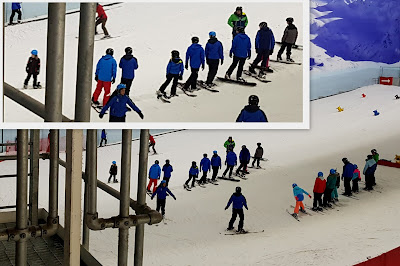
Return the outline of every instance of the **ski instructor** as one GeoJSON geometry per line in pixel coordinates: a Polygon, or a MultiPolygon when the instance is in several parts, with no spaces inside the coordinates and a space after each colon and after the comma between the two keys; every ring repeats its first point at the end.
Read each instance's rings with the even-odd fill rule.
{"type": "Polygon", "coordinates": [[[242,194],[241,191],[241,187],[236,187],[236,191],[232,195],[229,200],[227,205],[225,208],[226,211],[233,202],[232,215],[227,230],[232,230],[234,229],[233,225],[236,219],[236,218],[238,214],[240,219],[239,223],[237,233],[245,233],[244,229],[243,231],[244,217],[243,206],[248,210],[246,199],[242,194]]]}
{"type": "Polygon", "coordinates": [[[241,27],[245,28],[246,27],[248,23],[248,19],[246,14],[242,12],[242,7],[238,6],[240,7],[237,7],[235,12],[230,16],[227,23],[228,23],[228,25],[232,27],[232,33],[233,39],[237,34],[237,27],[241,27]]]}

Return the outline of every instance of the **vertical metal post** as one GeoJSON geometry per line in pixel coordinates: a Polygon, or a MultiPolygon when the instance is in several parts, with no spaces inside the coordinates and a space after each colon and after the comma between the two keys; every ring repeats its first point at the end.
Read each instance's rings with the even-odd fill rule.
{"type": "Polygon", "coordinates": [[[96,13],[96,3],[80,3],[79,43],[78,44],[78,56],[77,73],[76,90],[75,113],[75,121],[80,122],[90,122],[91,98],[92,76],[94,45],[95,19],[96,13]]]}
{"type": "Polygon", "coordinates": [[[49,180],[49,219],[52,220],[51,223],[57,223],[54,219],[58,219],[58,192],[59,170],[59,162],[58,164],[59,156],[59,129],[50,129],[50,157],[49,180]]]}
{"type": "Polygon", "coordinates": [[[38,226],[38,200],[39,178],[39,158],[40,146],[39,148],[40,142],[40,130],[36,129],[30,129],[30,138],[31,146],[30,155],[30,173],[31,173],[29,185],[30,185],[29,200],[30,205],[29,206],[29,218],[31,225],[38,226]]]}
{"type": "MultiPolygon", "coordinates": [[[[88,180],[89,172],[89,155],[91,151],[89,144],[90,144],[89,138],[89,134],[87,132],[86,137],[86,146],[85,167],[85,173],[84,200],[84,208],[83,212],[84,214],[88,212],[89,196],[89,184],[88,180]]],[[[86,215],[83,216],[82,246],[87,250],[89,250],[90,236],[90,230],[86,224],[86,215]]]]}
{"type": "MultiPolygon", "coordinates": [[[[147,173],[148,155],[149,145],[148,147],[149,133],[149,129],[142,129],[140,132],[140,143],[139,160],[138,181],[137,200],[138,204],[143,205],[146,203],[146,187],[147,173]]],[[[144,224],[136,226],[135,237],[135,242],[134,265],[136,266],[143,266],[143,257],[144,235],[144,224]]]]}
{"type": "Polygon", "coordinates": [[[97,138],[97,130],[95,129],[88,129],[87,132],[89,144],[89,149],[90,149],[88,153],[89,159],[88,157],[89,163],[88,165],[89,169],[88,183],[89,191],[89,196],[88,213],[93,214],[97,214],[97,144],[96,146],[97,138]]]}
{"type": "MultiPolygon", "coordinates": [[[[27,212],[28,174],[28,129],[18,130],[17,133],[18,146],[17,147],[17,183],[16,206],[16,225],[18,230],[23,230],[27,228],[28,222],[27,212]]],[[[20,239],[16,244],[16,266],[23,266],[27,265],[27,245],[26,236],[20,239]]]]}
{"type": "Polygon", "coordinates": [[[62,122],[62,107],[63,85],[64,49],[65,29],[65,25],[66,3],[48,3],[48,19],[47,42],[46,79],[45,104],[45,122],[62,122]]]}
{"type": "MultiPolygon", "coordinates": [[[[121,163],[121,167],[120,190],[121,195],[120,204],[120,218],[129,218],[130,198],[130,189],[131,167],[131,157],[132,129],[123,129],[122,132],[122,140],[121,163]]],[[[119,228],[118,256],[118,265],[122,266],[126,266],[128,262],[129,233],[129,227],[125,228],[119,228]]]]}
{"type": "Polygon", "coordinates": [[[80,231],[81,215],[81,198],[82,176],[82,142],[83,134],[82,130],[70,129],[67,132],[67,138],[66,161],[67,165],[65,183],[65,225],[64,248],[64,261],[63,265],[80,265],[80,231]]]}

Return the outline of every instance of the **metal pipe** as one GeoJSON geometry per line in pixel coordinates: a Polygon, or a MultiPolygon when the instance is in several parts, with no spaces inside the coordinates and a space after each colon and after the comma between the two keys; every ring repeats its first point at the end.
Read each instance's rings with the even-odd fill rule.
{"type": "Polygon", "coordinates": [[[89,149],[87,155],[88,157],[89,155],[89,165],[88,163],[89,171],[89,176],[87,177],[89,186],[89,196],[88,213],[93,214],[97,214],[97,130],[95,129],[88,129],[87,131],[87,135],[89,143],[89,149]]]}
{"type": "MultiPolygon", "coordinates": [[[[82,223],[83,228],[82,233],[82,246],[87,250],[89,250],[90,236],[90,230],[87,225],[87,220],[86,222],[87,217],[88,216],[84,215],[83,220],[83,225],[82,223]]],[[[83,178],[85,183],[84,190],[84,201],[83,208],[84,208],[83,212],[85,215],[88,211],[89,197],[89,184],[87,178],[83,178]]],[[[88,134],[86,134],[86,147],[85,166],[85,170],[84,175],[87,177],[89,174],[89,154],[91,150],[89,145],[90,143],[88,134]]]]}
{"type": "MultiPolygon", "coordinates": [[[[140,142],[139,161],[138,180],[137,199],[137,203],[141,206],[146,205],[146,179],[147,175],[148,155],[149,145],[148,147],[149,133],[149,129],[141,129],[140,134],[140,142]]],[[[144,224],[136,226],[135,237],[135,242],[134,265],[136,266],[143,266],[143,258],[144,236],[144,224]]]]}
{"type": "Polygon", "coordinates": [[[0,241],[13,241],[18,242],[23,239],[23,240],[32,238],[43,237],[47,237],[52,236],[56,234],[58,229],[58,224],[53,225],[45,224],[47,225],[31,226],[23,230],[18,229],[14,227],[15,228],[9,228],[0,230],[0,241]]]}
{"type": "MultiPolygon", "coordinates": [[[[18,142],[17,151],[17,182],[16,205],[16,229],[26,231],[28,223],[27,210],[27,204],[28,182],[28,129],[21,129],[17,131],[17,138],[18,142]]],[[[16,243],[16,266],[23,265],[27,265],[27,250],[26,233],[22,231],[20,235],[21,239],[16,243]]]]}
{"type": "Polygon", "coordinates": [[[92,77],[93,64],[94,42],[95,23],[96,11],[96,3],[92,2],[93,3],[80,3],[80,16],[79,33],[78,54],[77,73],[76,90],[75,113],[75,121],[80,122],[90,122],[91,99],[92,77]]]}
{"type": "Polygon", "coordinates": [[[50,157],[49,180],[49,209],[48,222],[54,224],[58,223],[59,218],[58,215],[58,192],[59,170],[59,166],[58,162],[59,158],[59,129],[50,129],[50,157]]]}
{"type": "MultiPolygon", "coordinates": [[[[17,160],[17,155],[0,155],[0,160],[4,161],[5,160],[17,160]]],[[[45,154],[41,154],[40,153],[39,158],[44,159],[48,157],[49,156],[45,154]]],[[[28,159],[30,159],[30,155],[28,155],[28,159]]]]}
{"type": "MultiPolygon", "coordinates": [[[[132,135],[132,129],[123,129],[122,132],[122,140],[121,163],[120,193],[121,197],[120,202],[120,218],[129,218],[130,190],[131,167],[132,135]]],[[[119,228],[118,256],[118,265],[124,265],[124,266],[128,264],[129,232],[129,227],[125,228],[119,228]]],[[[130,222],[126,221],[124,222],[128,224],[130,222]]]]}
{"type": "MultiPolygon", "coordinates": [[[[4,82],[4,88],[3,86],[4,91],[4,95],[25,108],[29,110],[38,116],[44,119],[46,115],[45,106],[44,104],[27,95],[19,90],[4,82]]],[[[74,122],[71,119],[63,115],[62,118],[62,122],[74,122]]]]}
{"type": "Polygon", "coordinates": [[[30,138],[31,146],[30,155],[31,153],[30,160],[30,171],[31,173],[29,185],[30,185],[29,200],[30,207],[29,210],[29,216],[30,224],[35,226],[38,225],[38,201],[39,179],[39,158],[40,146],[39,148],[40,142],[40,130],[36,129],[32,129],[30,132],[30,138]]]}
{"type": "Polygon", "coordinates": [[[47,40],[46,75],[45,106],[45,122],[62,122],[62,107],[63,87],[64,49],[65,29],[65,25],[66,3],[48,3],[48,19],[47,40]]]}
{"type": "Polygon", "coordinates": [[[0,143],[0,146],[16,146],[16,143],[0,143]]]}

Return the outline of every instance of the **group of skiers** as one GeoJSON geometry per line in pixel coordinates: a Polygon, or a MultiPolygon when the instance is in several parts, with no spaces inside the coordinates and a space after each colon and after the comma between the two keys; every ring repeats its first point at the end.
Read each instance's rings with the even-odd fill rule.
{"type": "MultiPolygon", "coordinates": [[[[330,173],[325,181],[323,172],[318,172],[317,177],[315,181],[313,190],[314,196],[313,206],[312,211],[322,211],[324,207],[332,207],[331,203],[339,200],[337,190],[340,186],[340,180],[343,180],[345,192],[342,195],[350,197],[354,193],[359,193],[359,188],[358,183],[361,179],[361,173],[356,164],[352,164],[347,158],[342,158],[343,168],[342,176],[334,169],[330,169],[330,173]]],[[[365,178],[365,186],[364,190],[373,190],[373,186],[375,186],[375,173],[379,159],[379,155],[376,149],[372,149],[371,154],[367,155],[366,162],[363,171],[365,178]]],[[[296,204],[293,215],[296,219],[299,211],[306,213],[303,203],[304,197],[303,193],[311,198],[311,195],[294,183],[292,186],[294,195],[296,200],[296,204]]]]}

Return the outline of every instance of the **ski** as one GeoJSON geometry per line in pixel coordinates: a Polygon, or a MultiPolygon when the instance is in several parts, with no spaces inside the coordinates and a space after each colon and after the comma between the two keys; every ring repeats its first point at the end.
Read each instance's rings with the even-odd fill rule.
{"type": "Polygon", "coordinates": [[[262,77],[259,77],[259,75],[251,73],[251,72],[247,70],[243,70],[243,72],[244,74],[252,77],[262,82],[267,83],[271,82],[272,81],[265,79],[267,78],[262,77]]]}
{"type": "Polygon", "coordinates": [[[302,63],[297,62],[293,62],[284,60],[274,60],[270,59],[271,62],[275,62],[289,64],[301,65],[302,63]]]}
{"type": "Polygon", "coordinates": [[[357,200],[358,200],[360,199],[354,196],[350,196],[341,194],[341,195],[346,197],[349,198],[357,200]]]}
{"type": "Polygon", "coordinates": [[[253,166],[248,166],[248,168],[249,168],[255,169],[266,170],[266,168],[253,166]]]}
{"type": "Polygon", "coordinates": [[[111,39],[120,37],[122,36],[105,36],[99,39],[95,39],[94,41],[99,41],[111,39]]]}
{"type": "Polygon", "coordinates": [[[218,179],[227,180],[236,182],[240,182],[240,180],[232,178],[222,177],[218,177],[218,179]]]}
{"type": "Polygon", "coordinates": [[[325,215],[323,211],[314,210],[309,206],[305,206],[306,208],[316,213],[323,215],[325,215]]]}
{"type": "Polygon", "coordinates": [[[286,211],[288,214],[299,222],[300,222],[299,218],[294,216],[294,214],[290,213],[287,208],[286,211]]]}
{"type": "Polygon", "coordinates": [[[226,233],[223,235],[240,235],[252,233],[262,233],[265,231],[263,230],[259,231],[252,231],[236,232],[226,233]]]}
{"type": "MultiPolygon", "coordinates": [[[[306,215],[311,216],[313,215],[307,212],[303,212],[299,211],[299,214],[303,214],[306,215]]],[[[295,206],[292,205],[291,206],[294,210],[295,206]]]]}
{"type": "Polygon", "coordinates": [[[178,83],[178,84],[177,88],[178,86],[184,93],[186,95],[190,97],[198,97],[196,96],[198,95],[194,94],[193,93],[183,89],[184,85],[183,83],[178,83]]]}
{"type": "Polygon", "coordinates": [[[91,107],[98,113],[100,113],[102,108],[103,108],[103,106],[92,104],[94,103],[91,103],[91,107]]]}
{"type": "Polygon", "coordinates": [[[237,84],[241,85],[250,86],[256,86],[257,84],[258,83],[252,82],[243,82],[232,79],[229,79],[221,77],[217,77],[217,79],[224,82],[237,84]]]}
{"type": "Polygon", "coordinates": [[[246,180],[249,179],[244,176],[246,175],[241,174],[235,174],[236,176],[242,179],[246,180]]]}
{"type": "Polygon", "coordinates": [[[152,195],[153,193],[146,191],[146,194],[151,197],[152,197],[152,195]]]}
{"type": "Polygon", "coordinates": [[[213,89],[207,86],[204,81],[200,80],[197,80],[197,86],[201,87],[201,88],[209,91],[211,92],[215,92],[213,93],[219,92],[219,90],[213,89]]]}

